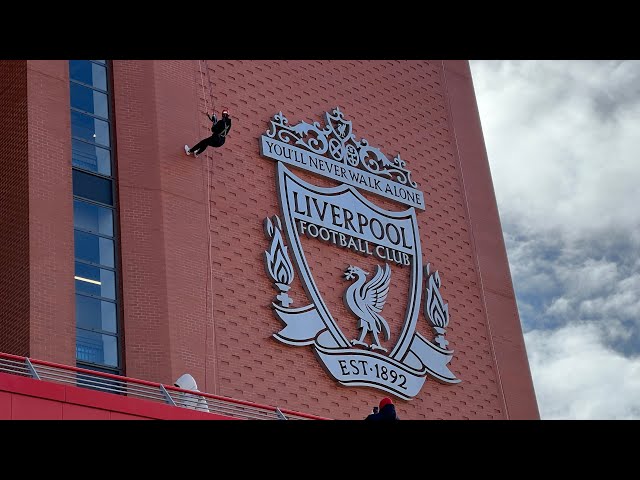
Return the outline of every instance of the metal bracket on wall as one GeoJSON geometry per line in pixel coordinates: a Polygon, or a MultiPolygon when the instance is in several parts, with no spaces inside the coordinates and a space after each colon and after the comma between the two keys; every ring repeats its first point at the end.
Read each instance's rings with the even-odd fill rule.
{"type": "Polygon", "coordinates": [[[33,365],[30,361],[29,358],[25,357],[25,361],[26,365],[28,368],[33,379],[41,380],[38,374],[33,365]]]}
{"type": "Polygon", "coordinates": [[[167,402],[168,403],[173,406],[177,406],[176,404],[168,392],[165,388],[164,385],[160,384],[160,388],[165,397],[165,398],[167,402]]]}

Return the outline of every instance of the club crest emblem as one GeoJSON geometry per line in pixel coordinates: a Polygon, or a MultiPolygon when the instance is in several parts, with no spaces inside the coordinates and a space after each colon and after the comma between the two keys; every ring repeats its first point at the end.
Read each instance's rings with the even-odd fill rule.
{"type": "Polygon", "coordinates": [[[266,271],[277,291],[272,308],[282,327],[272,335],[279,341],[292,346],[311,346],[327,372],[343,386],[376,388],[408,401],[419,393],[428,376],[442,383],[453,384],[461,382],[447,367],[453,356],[445,336],[449,320],[449,311],[440,294],[441,279],[438,271],[431,273],[429,264],[423,266],[416,210],[424,210],[424,198],[399,155],[391,160],[363,139],[357,141],[352,129],[352,122],[345,120],[341,111],[337,108],[326,114],[326,126],[302,122],[291,127],[282,113],[274,115],[270,129],[260,139],[261,155],[276,161],[277,190],[281,213],[265,219],[264,226],[269,245],[264,255],[266,271]],[[288,167],[294,167],[341,182],[338,186],[317,186],[297,175],[288,167]],[[340,256],[349,259],[338,269],[323,270],[323,256],[331,257],[335,248],[349,253],[340,256]],[[385,209],[365,197],[360,189],[405,205],[398,211],[385,209]],[[398,298],[400,285],[408,285],[404,300],[398,298]],[[292,298],[291,289],[299,284],[304,291],[292,298]]]}

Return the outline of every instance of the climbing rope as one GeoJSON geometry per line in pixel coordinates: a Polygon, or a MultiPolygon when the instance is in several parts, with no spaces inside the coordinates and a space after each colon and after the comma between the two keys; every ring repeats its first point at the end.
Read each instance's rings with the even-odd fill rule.
{"type": "MultiPolygon", "coordinates": [[[[205,107],[207,115],[209,111],[208,107],[207,96],[205,93],[205,89],[204,86],[205,82],[202,67],[202,62],[198,61],[201,77],[201,83],[203,91],[203,96],[205,103],[205,107]]],[[[211,93],[211,85],[208,79],[208,71],[207,60],[202,60],[205,64],[205,69],[207,73],[207,82],[209,90],[209,94],[213,100],[213,106],[212,104],[213,109],[212,114],[215,113],[215,99],[211,93]]]]}
{"type": "MultiPolygon", "coordinates": [[[[205,152],[207,161],[206,164],[206,169],[207,217],[207,232],[208,236],[207,253],[207,281],[205,287],[205,309],[207,319],[211,318],[211,325],[213,333],[213,340],[215,343],[215,330],[213,322],[213,303],[212,299],[213,295],[212,291],[213,287],[213,270],[211,266],[211,219],[210,180],[210,164],[211,156],[209,151],[205,152]],[[211,296],[211,308],[209,311],[209,296],[211,296]]],[[[205,332],[204,348],[205,354],[204,365],[205,391],[207,391],[207,353],[208,331],[208,325],[205,325],[205,332]]],[[[202,62],[198,60],[206,112],[208,115],[208,104],[204,86],[205,80],[202,68],[202,62]]],[[[211,393],[217,393],[217,373],[214,369],[214,391],[211,393]]],[[[205,68],[208,78],[208,68],[207,61],[204,59],[205,68]]],[[[209,86],[209,91],[211,94],[211,86],[208,80],[209,86]]],[[[215,100],[214,103],[214,111],[211,113],[215,113],[215,100]]]]}

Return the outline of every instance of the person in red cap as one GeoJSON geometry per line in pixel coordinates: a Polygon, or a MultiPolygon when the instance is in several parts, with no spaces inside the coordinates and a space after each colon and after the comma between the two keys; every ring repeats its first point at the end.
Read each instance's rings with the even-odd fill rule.
{"type": "Polygon", "coordinates": [[[365,420],[375,421],[392,420],[399,420],[392,399],[389,397],[384,397],[379,404],[379,410],[377,413],[373,413],[367,416],[365,420]]]}
{"type": "Polygon", "coordinates": [[[219,121],[214,113],[211,117],[207,112],[206,116],[212,121],[212,128],[211,126],[212,135],[202,140],[192,147],[190,149],[188,145],[183,146],[188,156],[192,154],[196,157],[205,150],[208,146],[215,147],[220,147],[225,143],[226,137],[231,127],[231,120],[228,109],[225,108],[222,112],[222,117],[219,121]]]}

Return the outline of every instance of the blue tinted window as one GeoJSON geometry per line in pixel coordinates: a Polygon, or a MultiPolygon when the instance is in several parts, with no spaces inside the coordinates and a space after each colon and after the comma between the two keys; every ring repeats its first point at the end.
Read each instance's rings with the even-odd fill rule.
{"type": "Polygon", "coordinates": [[[75,258],[96,264],[109,267],[114,267],[114,249],[112,240],[97,236],[93,234],[75,230],[74,235],[75,258]]]}
{"type": "Polygon", "coordinates": [[[108,119],[108,112],[107,95],[96,90],[74,83],[70,83],[70,92],[71,106],[80,110],[82,110],[103,118],[108,119]]]}
{"type": "Polygon", "coordinates": [[[77,328],[76,333],[76,357],[78,361],[82,361],[118,367],[118,358],[117,337],[110,335],[97,333],[88,331],[81,328],[77,328]]]}
{"type": "MultiPolygon", "coordinates": [[[[118,296],[116,292],[116,278],[115,261],[117,242],[114,221],[115,212],[114,197],[113,159],[110,142],[111,129],[108,66],[106,60],[69,60],[69,81],[72,148],[72,177],[73,181],[76,317],[76,357],[80,367],[119,374],[121,370],[119,358],[120,340],[118,334],[118,296]]],[[[119,385],[119,381],[100,379],[100,385],[94,384],[93,375],[78,375],[77,386],[102,390],[119,385]]]]}
{"type": "Polygon", "coordinates": [[[71,112],[71,123],[72,135],[97,144],[109,147],[110,144],[109,137],[109,126],[107,122],[73,110],[71,112]]]}
{"type": "Polygon", "coordinates": [[[76,292],[85,293],[91,295],[99,296],[115,300],[115,277],[113,271],[100,268],[78,262],[75,262],[75,282],[76,292]]]}
{"type": "Polygon", "coordinates": [[[111,209],[102,207],[78,200],[74,200],[74,226],[78,228],[105,235],[113,236],[113,213],[111,209]]]}
{"type": "Polygon", "coordinates": [[[73,194],[79,196],[102,203],[111,205],[113,204],[112,191],[112,182],[111,180],[75,170],[74,169],[72,174],[73,186],[73,194]]]}
{"type": "Polygon", "coordinates": [[[92,144],[87,143],[73,138],[72,143],[72,161],[73,165],[86,170],[92,171],[106,175],[111,175],[111,168],[110,151],[92,144]]]}
{"type": "Polygon", "coordinates": [[[115,334],[117,332],[116,321],[116,304],[111,302],[76,294],[76,314],[77,326],[89,330],[100,330],[110,332],[115,334]]]}
{"type": "Polygon", "coordinates": [[[102,65],[98,65],[87,60],[71,60],[69,63],[69,72],[70,78],[103,90],[107,90],[106,73],[106,68],[102,65]]]}

